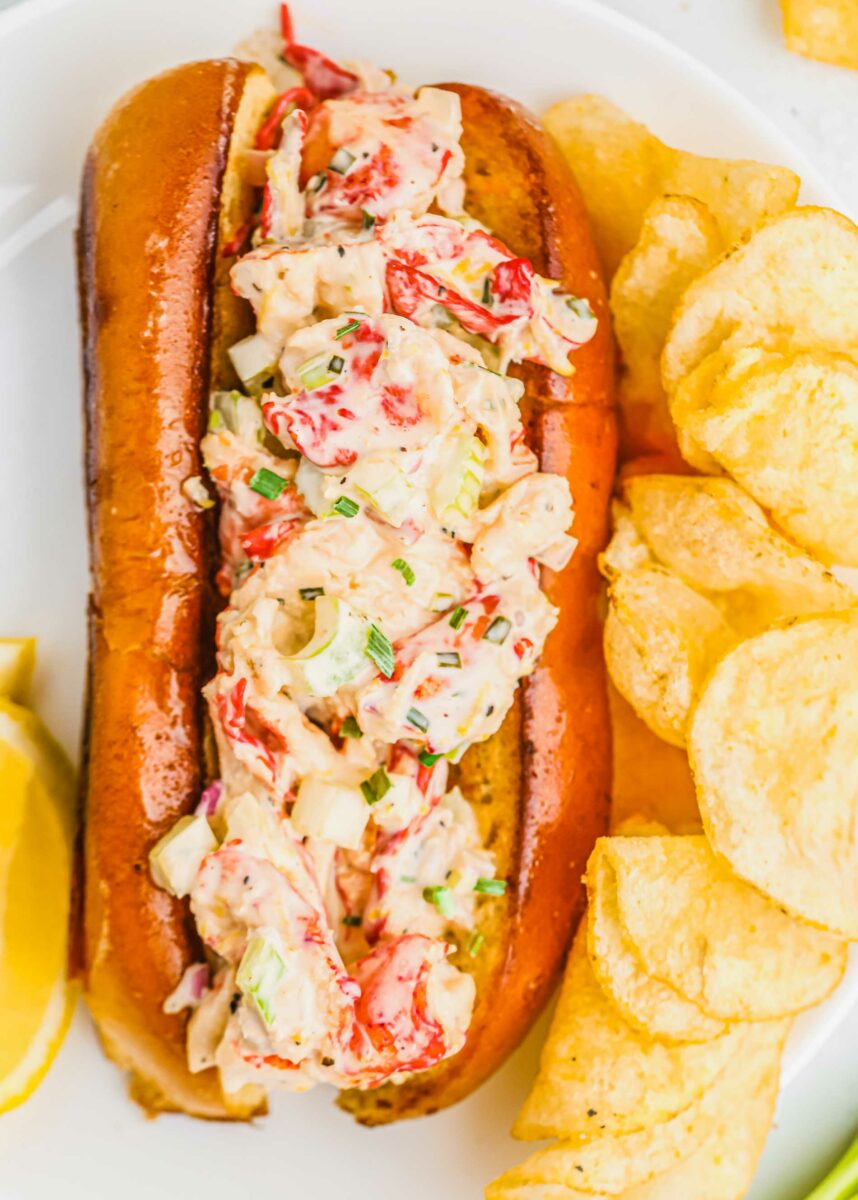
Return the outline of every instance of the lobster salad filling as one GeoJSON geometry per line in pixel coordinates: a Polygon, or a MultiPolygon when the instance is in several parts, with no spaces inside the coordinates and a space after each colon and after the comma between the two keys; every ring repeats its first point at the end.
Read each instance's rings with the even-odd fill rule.
{"type": "MultiPolygon", "coordinates": [[[[268,67],[282,93],[261,128],[247,168],[265,181],[260,216],[231,272],[233,290],[252,304],[258,331],[230,349],[243,389],[213,394],[202,456],[220,501],[220,589],[226,602],[218,622],[217,673],[204,690],[219,753],[220,776],[153,850],[149,860],[156,883],[189,902],[208,959],[190,968],[164,1007],[191,1010],[187,1057],[192,1071],[217,1067],[227,1092],[251,1083],[302,1091],[318,1083],[367,1088],[423,1070],[460,1051],[467,1038],[475,991],[472,975],[457,965],[480,953],[479,913],[505,893],[473,810],[454,782],[454,767],[468,747],[498,731],[521,679],[532,671],[557,615],[540,586],[540,567],[561,570],[573,553],[571,496],[565,478],[542,473],[525,439],[519,409],[523,385],[505,373],[508,363],[528,360],[570,374],[569,352],[593,336],[596,321],[587,304],[541,276],[463,211],[460,98],[441,89],[410,89],[364,63],[337,63],[295,41],[286,9],[280,39],[255,34],[244,50],[268,67]]],[[[196,477],[184,489],[201,507],[213,504],[206,482],[196,477]]]]}

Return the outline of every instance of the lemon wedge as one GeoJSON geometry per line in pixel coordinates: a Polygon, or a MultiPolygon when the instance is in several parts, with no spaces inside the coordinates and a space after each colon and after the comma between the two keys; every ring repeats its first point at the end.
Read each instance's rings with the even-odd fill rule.
{"type": "Polygon", "coordinates": [[[30,688],[35,663],[36,639],[32,638],[0,638],[0,696],[4,696],[20,703],[26,702],[30,688]]]}
{"type": "Polygon", "coordinates": [[[72,990],[67,981],[68,934],[75,822],[75,786],[72,766],[37,716],[7,699],[0,698],[0,983],[0,1112],[16,1106],[28,1097],[44,1077],[64,1037],[72,1011],[72,990]]]}

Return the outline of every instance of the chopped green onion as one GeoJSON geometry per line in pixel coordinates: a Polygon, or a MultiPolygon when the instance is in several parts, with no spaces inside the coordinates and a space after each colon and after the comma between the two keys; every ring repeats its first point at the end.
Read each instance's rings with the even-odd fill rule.
{"type": "Polygon", "coordinates": [[[468,946],[468,953],[470,957],[475,958],[485,941],[485,935],[478,931],[474,931],[471,936],[468,946]]]}
{"type": "Polygon", "coordinates": [[[436,656],[439,666],[447,668],[462,668],[460,653],[453,651],[451,652],[437,652],[436,656]]]}
{"type": "Polygon", "coordinates": [[[573,297],[569,297],[566,301],[567,307],[578,317],[584,319],[593,319],[595,315],[589,303],[585,298],[573,297]]]}
{"type": "Polygon", "coordinates": [[[403,875],[399,877],[400,882],[409,884],[413,884],[417,882],[416,876],[410,875],[403,875]]]}
{"type": "Polygon", "coordinates": [[[457,630],[460,629],[466,618],[467,614],[467,610],[461,606],[457,606],[449,619],[450,626],[457,630]]]}
{"type": "Polygon", "coordinates": [[[386,770],[382,766],[371,777],[360,784],[361,790],[367,803],[371,805],[380,800],[390,789],[392,785],[386,770]]]}
{"type": "Polygon", "coordinates": [[[445,593],[436,593],[431,604],[432,611],[441,613],[447,611],[451,604],[454,598],[451,594],[445,593]]]}
{"type": "Polygon", "coordinates": [[[303,389],[307,391],[313,391],[331,382],[332,377],[329,369],[328,358],[325,353],[319,353],[306,360],[297,367],[296,372],[301,382],[303,389]]]}
{"type": "Polygon", "coordinates": [[[376,222],[376,216],[365,209],[361,209],[362,227],[365,230],[369,230],[373,228],[376,222]]]}
{"type": "Polygon", "coordinates": [[[345,718],[340,729],[340,736],[345,738],[358,739],[362,738],[363,734],[355,718],[350,715],[345,718]]]}
{"type": "Polygon", "coordinates": [[[359,506],[355,501],[348,497],[344,496],[340,496],[334,503],[332,507],[334,511],[347,518],[353,518],[359,511],[359,506]]]}
{"type": "Polygon", "coordinates": [[[455,904],[452,892],[447,886],[437,886],[425,887],[423,891],[423,896],[426,901],[434,904],[445,917],[450,918],[455,914],[455,904]]]}
{"type": "Polygon", "coordinates": [[[387,679],[393,675],[395,659],[391,642],[377,626],[371,624],[367,642],[366,653],[375,664],[378,669],[387,679]]]}
{"type": "Polygon", "coordinates": [[[497,616],[491,623],[483,636],[484,640],[497,644],[502,644],[507,637],[511,629],[511,622],[506,618],[502,616],[497,616]]]}
{"type": "Polygon", "coordinates": [[[494,896],[499,896],[504,894],[508,885],[505,880],[479,877],[474,886],[474,891],[482,894],[494,896]]]}
{"type": "Polygon", "coordinates": [[[258,494],[270,500],[274,500],[278,498],[288,485],[289,481],[264,467],[258,469],[253,475],[249,482],[249,487],[258,494]]]}
{"type": "Polygon", "coordinates": [[[491,290],[491,282],[489,277],[487,276],[484,282],[482,294],[482,303],[490,308],[493,303],[493,296],[491,290]]]}
{"type": "Polygon", "coordinates": [[[209,415],[208,426],[208,431],[216,431],[222,428],[225,423],[221,412],[214,408],[209,415]]]}
{"type": "Polygon", "coordinates": [[[330,360],[328,364],[328,369],[333,373],[338,374],[342,373],[346,361],[340,355],[335,355],[330,360]]]}
{"type": "Polygon", "coordinates": [[[310,601],[326,594],[323,587],[305,587],[299,589],[300,598],[306,601],[310,601]]]}
{"type": "Polygon", "coordinates": [[[412,586],[416,578],[414,571],[406,561],[401,558],[397,558],[391,564],[392,568],[400,572],[407,586],[412,586]]]}
{"type": "Polygon", "coordinates": [[[357,330],[360,326],[360,321],[356,320],[352,320],[335,332],[335,340],[339,340],[348,334],[357,330]]]}
{"type": "Polygon", "coordinates": [[[327,175],[323,172],[319,172],[309,181],[307,190],[318,194],[327,184],[327,175]]]}
{"type": "Polygon", "coordinates": [[[328,165],[329,169],[339,174],[345,174],[355,161],[355,156],[343,147],[339,147],[334,153],[328,165]]]}
{"type": "Polygon", "coordinates": [[[415,708],[411,707],[406,714],[406,721],[411,725],[422,732],[426,732],[429,727],[429,720],[425,715],[415,708]]]}
{"type": "Polygon", "coordinates": [[[423,751],[418,755],[418,759],[421,764],[427,767],[432,767],[438,759],[443,756],[440,754],[434,754],[427,751],[423,751]]]}
{"type": "Polygon", "coordinates": [[[351,927],[359,927],[362,923],[362,917],[355,915],[347,915],[342,918],[342,924],[351,927]]]}

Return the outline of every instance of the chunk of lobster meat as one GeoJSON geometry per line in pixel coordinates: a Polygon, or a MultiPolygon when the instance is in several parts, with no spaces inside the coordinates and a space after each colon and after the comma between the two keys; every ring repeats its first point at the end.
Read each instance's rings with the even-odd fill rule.
{"type": "Polygon", "coordinates": [[[481,228],[430,215],[413,222],[405,215],[397,215],[379,232],[387,261],[386,274],[389,302],[393,310],[421,324],[438,325],[440,309],[470,332],[498,345],[503,362],[528,360],[545,365],[564,375],[572,374],[569,353],[594,337],[597,321],[587,302],[569,294],[536,272],[529,259],[513,255],[502,242],[481,228]]]}
{"type": "Polygon", "coordinates": [[[339,328],[349,324],[349,310],[360,310],[372,316],[379,316],[384,308],[384,262],[379,242],[346,238],[333,242],[302,243],[291,245],[263,244],[236,262],[230,273],[232,287],[236,294],[250,302],[256,315],[258,329],[280,352],[293,333],[309,323],[314,316],[324,319],[343,315],[339,328]]]}
{"type": "Polygon", "coordinates": [[[464,161],[459,144],[461,120],[458,96],[438,89],[422,88],[413,96],[404,89],[350,95],[328,101],[312,111],[305,141],[301,181],[307,196],[307,216],[335,218],[369,225],[402,209],[419,216],[435,202],[443,210],[454,214],[462,212],[462,173],[464,161]]]}
{"type": "Polygon", "coordinates": [[[573,521],[572,501],[569,484],[565,477],[546,473],[534,473],[522,477],[479,513],[478,521],[482,527],[473,544],[471,562],[475,575],[484,583],[509,577],[517,572],[527,571],[530,557],[539,561],[546,555],[555,569],[560,569],[570,559],[575,543],[567,532],[573,521]]]}
{"type": "Polygon", "coordinates": [[[355,1007],[355,1024],[343,1063],[350,1086],[374,1087],[396,1074],[423,1070],[458,1052],[465,1043],[475,996],[475,982],[446,961],[447,945],[415,933],[381,944],[352,967],[352,976],[361,988],[355,1007]]]}
{"type": "Polygon", "coordinates": [[[448,361],[437,340],[411,323],[390,315],[374,319],[357,314],[352,317],[321,322],[292,336],[281,360],[281,369],[292,393],[286,397],[268,396],[263,403],[264,420],[274,435],[287,438],[317,467],[352,466],[365,452],[406,451],[423,448],[455,411],[448,361]]]}
{"type": "Polygon", "coordinates": [[[557,610],[549,603],[531,574],[525,573],[486,588],[416,634],[395,644],[396,669],[390,680],[378,675],[356,691],[359,726],[371,736],[388,741],[411,739],[435,754],[461,753],[468,746],[486,739],[499,728],[514,698],[517,681],[532,670],[548,633],[557,621],[557,610]]]}

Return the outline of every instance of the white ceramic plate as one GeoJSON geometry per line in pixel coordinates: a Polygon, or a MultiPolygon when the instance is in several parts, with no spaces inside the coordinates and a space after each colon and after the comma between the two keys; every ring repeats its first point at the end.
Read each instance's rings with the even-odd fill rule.
{"type": "MultiPolygon", "coordinates": [[[[72,234],[81,161],[91,134],[113,101],[137,80],[184,59],[224,54],[245,32],[274,18],[265,0],[156,0],[120,5],[111,0],[30,0],[0,15],[0,69],[5,99],[0,114],[0,354],[6,382],[0,393],[0,631],[39,634],[38,705],[71,752],[76,750],[81,714],[86,576],[78,357],[72,234]]],[[[506,1132],[533,1076],[544,1020],[504,1069],[471,1100],[435,1118],[381,1130],[363,1131],[332,1107],[330,1093],[279,1098],[269,1119],[255,1127],[226,1127],[167,1117],[150,1124],[127,1099],[119,1072],[101,1056],[88,1021],[81,1012],[52,1074],[28,1105],[0,1120],[1,1200],[122,1196],[126,1200],[163,1196],[171,1200],[204,1194],[211,1200],[264,1195],[326,1200],[345,1195],[416,1200],[474,1200],[488,1180],[526,1152],[506,1132]]],[[[837,204],[837,199],[777,129],[708,71],[647,31],[586,0],[439,0],[414,6],[399,0],[310,0],[295,5],[301,38],[338,54],[368,57],[416,82],[460,79],[501,89],[540,110],[553,99],[581,90],[603,91],[673,142],[707,152],[758,157],[789,164],[803,174],[807,199],[837,204]]],[[[855,969],[832,1001],[799,1021],[789,1049],[785,1077],[793,1078],[858,995],[855,969]]]]}

